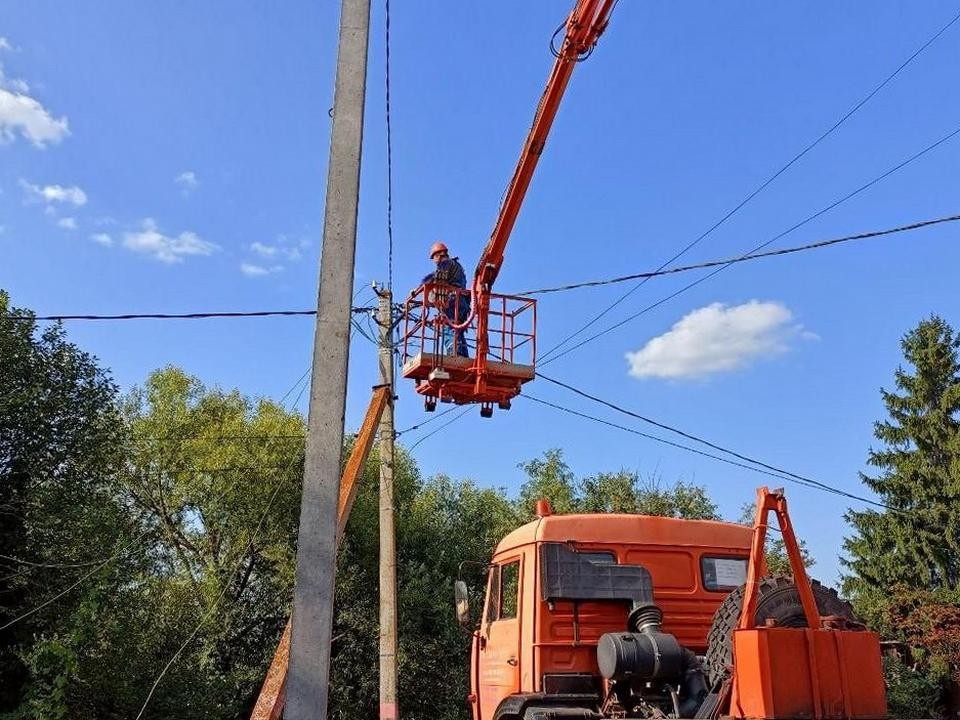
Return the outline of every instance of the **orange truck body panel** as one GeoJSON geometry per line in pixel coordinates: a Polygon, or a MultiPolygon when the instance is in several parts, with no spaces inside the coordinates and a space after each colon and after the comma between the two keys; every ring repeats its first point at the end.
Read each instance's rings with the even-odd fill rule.
{"type": "Polygon", "coordinates": [[[602,634],[624,630],[628,604],[614,601],[544,601],[540,594],[539,547],[545,543],[566,543],[581,552],[604,552],[614,555],[619,565],[643,565],[651,574],[656,602],[664,613],[663,631],[674,634],[682,644],[697,652],[703,652],[714,613],[731,588],[712,590],[705,588],[701,562],[704,557],[748,559],[753,529],[733,523],[621,514],[544,516],[511,532],[499,543],[491,564],[502,567],[520,562],[516,617],[488,622],[491,608],[485,608],[481,627],[474,640],[471,702],[474,720],[492,720],[498,704],[509,694],[541,691],[545,673],[598,673],[596,645],[602,634]]]}
{"type": "Polygon", "coordinates": [[[873,720],[888,717],[878,635],[869,631],[818,630],[783,628],[761,628],[750,630],[736,630],[734,636],[734,652],[735,678],[730,710],[732,716],[742,718],[763,718],[771,720],[797,718],[873,720]]]}

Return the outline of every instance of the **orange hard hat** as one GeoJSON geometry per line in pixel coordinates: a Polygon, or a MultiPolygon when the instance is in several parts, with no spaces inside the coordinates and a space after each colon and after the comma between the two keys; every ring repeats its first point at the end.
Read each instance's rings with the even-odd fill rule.
{"type": "Polygon", "coordinates": [[[446,245],[442,242],[437,241],[433,244],[430,249],[430,259],[433,259],[434,256],[439,253],[448,253],[448,249],[446,245]]]}

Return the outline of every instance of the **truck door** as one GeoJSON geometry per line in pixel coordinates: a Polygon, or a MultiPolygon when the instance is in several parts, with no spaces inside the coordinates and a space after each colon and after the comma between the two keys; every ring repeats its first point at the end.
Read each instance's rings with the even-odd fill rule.
{"type": "Polygon", "coordinates": [[[522,569],[522,555],[500,561],[491,567],[488,585],[488,594],[481,636],[479,659],[479,703],[481,720],[492,720],[495,712],[502,699],[520,690],[520,630],[520,581],[522,569]]]}

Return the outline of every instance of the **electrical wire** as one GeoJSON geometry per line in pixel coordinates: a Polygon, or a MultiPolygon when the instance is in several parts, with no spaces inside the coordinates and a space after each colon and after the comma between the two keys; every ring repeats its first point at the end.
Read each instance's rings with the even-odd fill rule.
{"type": "Polygon", "coordinates": [[[407,449],[410,453],[418,446],[429,438],[445,429],[466,415],[472,408],[468,406],[451,419],[439,427],[423,436],[414,443],[407,449]]]}
{"type": "Polygon", "coordinates": [[[93,569],[83,575],[72,584],[40,604],[17,616],[0,627],[0,631],[7,629],[18,622],[31,616],[65,596],[98,572],[102,568],[120,558],[153,531],[151,529],[146,531],[111,556],[97,563],[93,569]]]}
{"type": "MultiPolygon", "coordinates": [[[[825,491],[824,488],[804,482],[788,476],[727,458],[647,433],[616,423],[553,403],[524,393],[524,398],[553,408],[563,412],[627,432],[653,441],[712,459],[730,465],[813,489],[825,491]]],[[[863,498],[858,498],[868,503],[877,504],[873,501],[863,498]]]]}
{"type": "Polygon", "coordinates": [[[736,458],[742,461],[759,467],[790,480],[814,488],[896,512],[901,511],[880,502],[861,497],[812,478],[792,472],[738,452],[677,428],[632,411],[593,395],[561,381],[537,373],[537,377],[564,388],[582,397],[653,426],[675,434],[736,458]]]}
{"type": "MultiPolygon", "coordinates": [[[[308,366],[304,372],[296,382],[284,394],[277,403],[277,404],[282,406],[286,400],[294,391],[299,386],[308,378],[312,370],[312,366],[308,366]]],[[[301,390],[301,396],[303,391],[301,390]]]]}
{"type": "MultiPolygon", "coordinates": [[[[268,311],[234,311],[212,312],[170,313],[140,313],[95,315],[91,314],[82,315],[78,314],[48,315],[0,315],[0,320],[35,321],[110,321],[150,319],[165,320],[180,319],[185,320],[231,318],[289,317],[298,316],[316,316],[316,310],[270,310],[268,311]]],[[[351,312],[355,314],[366,313],[376,308],[370,307],[352,307],[351,312]]]]}
{"type": "Polygon", "coordinates": [[[792,482],[799,482],[792,478],[769,471],[763,469],[706,452],[693,447],[672,441],[622,425],[556,404],[525,393],[524,398],[535,402],[564,412],[579,417],[643,437],[650,440],[700,455],[761,474],[792,482]]]}
{"type": "MultiPolygon", "coordinates": [[[[759,251],[870,188],[951,139],[960,133],[960,126],[951,132],[864,184],[803,219],[787,229],[744,253],[741,258],[759,251]]],[[[609,326],[561,352],[538,363],[541,367],[550,363],[622,326],[709,279],[730,266],[739,259],[735,259],[721,265],[705,275],[614,324],[609,326]]]]}
{"type": "Polygon", "coordinates": [[[395,438],[406,433],[420,428],[450,413],[454,412],[458,406],[454,406],[435,414],[425,421],[406,428],[395,433],[395,438]]]}
{"type": "Polygon", "coordinates": [[[202,474],[218,474],[234,472],[257,472],[282,469],[287,466],[282,465],[252,465],[248,466],[238,465],[232,465],[216,467],[196,467],[188,465],[169,467],[162,467],[147,472],[167,474],[180,473],[201,475],[202,474]]]}
{"type": "MultiPolygon", "coordinates": [[[[664,269],[659,269],[606,279],[586,281],[551,287],[527,290],[511,294],[522,296],[556,293],[578,289],[616,284],[637,279],[647,279],[737,263],[819,249],[849,242],[878,238],[960,220],[960,215],[950,215],[877,231],[872,231],[764,252],[751,252],[745,255],[664,269]]],[[[252,312],[199,313],[177,314],[69,315],[49,315],[45,316],[17,315],[4,316],[0,319],[47,321],[94,320],[177,319],[196,319],[230,317],[260,317],[302,315],[316,315],[315,311],[260,311],[252,312]]],[[[353,314],[365,314],[370,323],[372,307],[352,307],[353,314]]],[[[394,323],[394,328],[402,319],[402,312],[394,323]]],[[[365,338],[375,343],[370,334],[364,333],[365,338]]],[[[773,241],[769,241],[756,247],[764,247],[773,241]]],[[[354,327],[360,329],[354,321],[354,327]]]]}
{"type": "Polygon", "coordinates": [[[735,257],[664,269],[644,272],[607,279],[587,281],[559,286],[525,291],[512,294],[524,296],[555,293],[590,287],[604,286],[641,278],[651,278],[749,261],[771,257],[792,254],[810,250],[820,249],[840,244],[861,240],[878,238],[960,220],[960,214],[915,222],[910,224],[877,231],[870,231],[802,245],[743,255],[735,257]]]}
{"type": "Polygon", "coordinates": [[[390,52],[390,0],[385,0],[385,111],[386,133],[387,175],[387,227],[388,249],[388,278],[387,289],[392,292],[393,268],[393,239],[392,216],[393,180],[392,165],[392,136],[391,113],[390,52]]]}
{"type": "MultiPolygon", "coordinates": [[[[945,32],[960,19],[959,12],[925,42],[921,46],[829,128],[802,149],[772,175],[753,190],[742,200],[705,231],[656,269],[662,270],[677,260],[711,234],[737,213],[792,166],[837,130],[888,84],[900,74],[905,68],[945,32]]],[[[619,297],[612,303],[573,333],[546,351],[543,356],[545,359],[568,342],[590,327],[643,286],[649,279],[645,278],[619,297]]]]}
{"type": "Polygon", "coordinates": [[[359,335],[369,342],[375,345],[379,345],[379,342],[372,337],[357,321],[352,319],[351,322],[352,325],[359,335]]]}
{"type": "Polygon", "coordinates": [[[32,568],[75,568],[88,567],[100,564],[104,561],[102,557],[92,561],[82,562],[60,563],[39,563],[8,555],[0,554],[0,559],[6,560],[12,562],[32,568]]]}
{"type": "MultiPolygon", "coordinates": [[[[233,442],[277,440],[301,440],[305,439],[305,434],[281,434],[241,434],[212,436],[201,434],[183,436],[183,440],[202,440],[220,444],[225,444],[233,442]]],[[[144,444],[150,442],[161,442],[177,437],[173,434],[168,435],[142,436],[133,439],[133,444],[144,444]]]]}

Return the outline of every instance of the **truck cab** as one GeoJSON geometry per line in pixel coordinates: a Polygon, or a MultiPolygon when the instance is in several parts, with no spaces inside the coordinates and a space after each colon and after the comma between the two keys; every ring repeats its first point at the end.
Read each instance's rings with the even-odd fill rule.
{"type": "Polygon", "coordinates": [[[472,635],[470,704],[473,720],[519,720],[530,706],[599,707],[605,687],[598,664],[597,645],[604,634],[625,632],[630,613],[655,604],[662,612],[662,629],[694,654],[704,654],[713,615],[727,594],[745,581],[753,529],[733,523],[621,514],[553,514],[547,503],[539,503],[537,519],[511,532],[497,546],[487,573],[486,597],[480,623],[472,635]]]}

